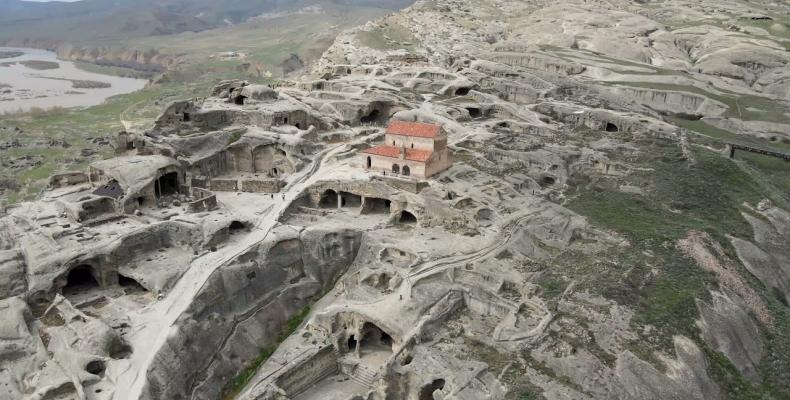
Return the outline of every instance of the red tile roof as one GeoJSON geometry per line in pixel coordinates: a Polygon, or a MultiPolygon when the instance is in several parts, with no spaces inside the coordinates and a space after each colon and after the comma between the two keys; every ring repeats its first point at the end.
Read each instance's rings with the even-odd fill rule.
{"type": "Polygon", "coordinates": [[[396,135],[418,137],[429,138],[433,138],[437,136],[441,133],[442,126],[433,124],[422,123],[401,121],[391,121],[387,128],[386,133],[396,135]]]}
{"type": "MultiPolygon", "coordinates": [[[[363,151],[363,153],[393,158],[399,158],[400,154],[400,149],[399,147],[384,145],[379,145],[363,151]]],[[[427,150],[405,149],[405,159],[410,161],[425,162],[432,156],[433,152],[427,150]]]]}
{"type": "Polygon", "coordinates": [[[383,156],[393,158],[398,158],[400,153],[400,149],[398,147],[392,146],[383,145],[379,145],[362,151],[367,154],[383,156]]]}
{"type": "Polygon", "coordinates": [[[431,157],[433,153],[432,151],[424,150],[410,149],[406,149],[405,159],[412,161],[425,162],[431,157]]]}

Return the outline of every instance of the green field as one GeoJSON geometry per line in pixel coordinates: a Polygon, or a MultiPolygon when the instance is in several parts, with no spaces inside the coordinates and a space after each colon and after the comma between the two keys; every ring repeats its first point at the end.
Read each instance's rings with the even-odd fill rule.
{"type": "Polygon", "coordinates": [[[17,140],[21,146],[4,151],[7,160],[16,160],[26,157],[38,157],[37,164],[21,168],[0,165],[0,182],[11,179],[18,182],[18,187],[4,190],[0,186],[0,198],[6,197],[9,203],[34,199],[46,185],[50,175],[54,173],[85,168],[90,162],[114,155],[114,149],[108,145],[97,146],[94,141],[113,142],[116,134],[124,129],[121,119],[140,130],[150,127],[153,121],[166,105],[175,100],[207,96],[214,85],[223,79],[244,79],[258,83],[269,83],[284,76],[281,63],[295,53],[306,62],[317,59],[332,42],[339,31],[383,15],[388,10],[362,7],[349,12],[347,7],[326,7],[323,13],[288,14],[281,17],[254,21],[196,33],[192,32],[133,39],[125,41],[115,40],[110,45],[145,50],[156,49],[157,53],[173,56],[177,61],[163,73],[152,77],[149,73],[128,68],[78,62],[78,67],[93,72],[139,78],[151,77],[153,84],[138,92],[117,96],[98,106],[78,109],[35,110],[25,113],[0,116],[0,143],[17,140]],[[224,59],[218,54],[231,51],[241,53],[242,57],[224,59]],[[50,140],[65,141],[70,147],[52,146],[48,144],[50,140]],[[97,153],[85,157],[80,153],[84,149],[91,149],[97,153]]]}

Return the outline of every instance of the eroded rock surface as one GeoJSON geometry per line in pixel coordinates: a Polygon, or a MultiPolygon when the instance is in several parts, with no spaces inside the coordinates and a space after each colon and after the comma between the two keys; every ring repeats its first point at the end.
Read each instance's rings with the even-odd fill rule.
{"type": "Polygon", "coordinates": [[[786,3],[668,0],[659,2],[585,1],[436,0],[416,2],[412,7],[343,33],[309,72],[271,87],[239,80],[221,81],[208,97],[179,101],[166,106],[148,131],[121,132],[116,140],[117,157],[92,164],[87,170],[54,175],[38,201],[3,208],[0,222],[0,394],[27,399],[356,399],[730,399],[744,393],[771,399],[787,398],[788,344],[785,338],[790,300],[790,205],[784,151],[788,144],[788,128],[786,3]],[[361,152],[381,143],[390,120],[440,125],[454,163],[424,182],[403,175],[399,164],[379,171],[365,163],[361,152]],[[733,141],[772,151],[731,157],[726,144],[733,141]]]}

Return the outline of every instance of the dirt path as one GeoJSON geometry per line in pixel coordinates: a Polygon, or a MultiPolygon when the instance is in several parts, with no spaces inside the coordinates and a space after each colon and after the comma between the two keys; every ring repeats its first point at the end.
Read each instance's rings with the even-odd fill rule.
{"type": "Polygon", "coordinates": [[[147,374],[156,358],[159,349],[166,345],[168,337],[178,331],[177,321],[181,315],[187,311],[193,300],[199,293],[211,276],[216,270],[265,240],[276,225],[285,210],[313,183],[321,176],[321,168],[325,159],[331,156],[344,146],[341,145],[322,151],[310,167],[295,175],[284,191],[285,200],[274,207],[270,207],[260,218],[256,224],[257,228],[232,245],[215,252],[209,252],[196,259],[165,298],[145,309],[139,315],[131,317],[134,321],[130,342],[135,351],[132,355],[129,368],[118,375],[117,380],[118,387],[126,387],[130,389],[125,393],[116,393],[116,399],[123,400],[139,399],[147,382],[147,374]]]}

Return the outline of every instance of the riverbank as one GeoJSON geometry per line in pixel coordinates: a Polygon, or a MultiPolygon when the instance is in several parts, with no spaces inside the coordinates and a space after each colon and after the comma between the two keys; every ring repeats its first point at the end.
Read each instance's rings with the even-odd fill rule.
{"type": "Polygon", "coordinates": [[[78,67],[75,63],[58,59],[54,52],[44,50],[24,48],[0,48],[0,53],[17,56],[5,58],[0,65],[0,80],[5,86],[0,94],[0,113],[16,112],[37,109],[88,107],[98,105],[111,97],[140,90],[148,84],[148,80],[93,72],[78,67]]]}

